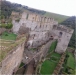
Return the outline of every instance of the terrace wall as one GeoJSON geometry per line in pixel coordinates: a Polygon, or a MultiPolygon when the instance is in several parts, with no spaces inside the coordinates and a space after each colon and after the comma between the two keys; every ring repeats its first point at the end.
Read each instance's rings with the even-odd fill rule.
{"type": "Polygon", "coordinates": [[[24,43],[23,43],[19,45],[9,52],[8,54],[5,58],[1,63],[2,65],[0,69],[2,75],[3,74],[8,75],[12,75],[18,68],[22,60],[24,49],[24,43]]]}

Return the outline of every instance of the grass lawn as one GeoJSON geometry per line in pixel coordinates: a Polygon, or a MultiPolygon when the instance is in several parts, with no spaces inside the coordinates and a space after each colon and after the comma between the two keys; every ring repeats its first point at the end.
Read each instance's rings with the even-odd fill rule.
{"type": "Polygon", "coordinates": [[[75,59],[72,53],[71,53],[67,51],[67,52],[64,64],[63,65],[64,68],[63,71],[64,72],[68,74],[73,74],[74,75],[75,73],[75,59]]]}
{"type": "Polygon", "coordinates": [[[50,59],[49,60],[45,60],[42,65],[41,68],[41,69],[40,73],[43,74],[52,74],[56,66],[60,59],[61,55],[57,53],[53,52],[50,56],[50,59]]]}
{"type": "Polygon", "coordinates": [[[75,59],[73,55],[71,54],[73,53],[68,52],[69,58],[68,56],[67,62],[67,66],[70,68],[75,69],[75,59]]]}
{"type": "Polygon", "coordinates": [[[56,41],[52,43],[48,53],[49,53],[49,55],[46,56],[51,59],[47,60],[45,60],[42,64],[40,74],[52,74],[56,66],[60,59],[61,55],[55,52],[54,51],[56,47],[57,43],[57,41],[56,41]],[[50,53],[51,53],[52,54],[50,54],[50,53]]]}
{"type": "Polygon", "coordinates": [[[10,40],[16,40],[16,36],[18,35],[11,33],[5,32],[1,35],[1,39],[10,40]]]}
{"type": "Polygon", "coordinates": [[[48,53],[54,51],[56,47],[57,43],[57,41],[54,41],[51,45],[49,50],[48,53]]]}
{"type": "Polygon", "coordinates": [[[53,53],[52,53],[51,57],[55,57],[60,58],[61,56],[61,55],[55,52],[53,53]]]}
{"type": "Polygon", "coordinates": [[[41,69],[40,73],[43,74],[52,74],[57,64],[57,63],[54,62],[50,60],[45,60],[42,65],[41,68],[41,69]]]}

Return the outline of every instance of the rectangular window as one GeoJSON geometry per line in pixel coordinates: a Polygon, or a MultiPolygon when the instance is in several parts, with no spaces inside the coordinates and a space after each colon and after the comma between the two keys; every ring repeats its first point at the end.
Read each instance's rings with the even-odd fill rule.
{"type": "Polygon", "coordinates": [[[28,13],[26,19],[28,19],[29,14],[28,13]]]}

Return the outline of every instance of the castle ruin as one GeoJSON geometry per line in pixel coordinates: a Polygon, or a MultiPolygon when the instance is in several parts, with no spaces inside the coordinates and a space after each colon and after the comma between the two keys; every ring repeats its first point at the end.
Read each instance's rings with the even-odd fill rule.
{"type": "Polygon", "coordinates": [[[64,53],[66,50],[68,46],[68,44],[72,35],[73,31],[73,29],[71,29],[63,25],[59,25],[58,22],[51,18],[47,17],[45,17],[41,15],[34,13],[29,13],[23,12],[21,18],[19,22],[16,22],[14,19],[12,23],[13,23],[13,32],[17,34],[19,31],[20,27],[26,27],[30,29],[29,34],[30,34],[29,39],[27,43],[28,48],[36,48],[44,43],[46,43],[46,41],[47,41],[51,38],[59,40],[58,41],[57,47],[55,51],[58,53],[64,53]]]}
{"type": "Polygon", "coordinates": [[[14,71],[15,72],[16,72],[21,62],[21,61],[25,63],[26,64],[27,64],[34,59],[35,63],[41,60],[43,56],[44,57],[45,57],[51,44],[54,40],[58,40],[58,41],[55,51],[56,52],[60,54],[64,53],[66,50],[68,46],[68,44],[72,35],[73,31],[73,29],[71,29],[63,25],[59,25],[58,22],[53,19],[54,18],[45,17],[41,15],[34,13],[27,12],[23,12],[22,14],[16,12],[12,12],[12,16],[9,18],[12,18],[12,22],[13,26],[12,31],[16,34],[20,34],[20,31],[22,34],[22,30],[24,35],[25,33],[29,34],[29,37],[27,37],[28,39],[26,43],[24,42],[26,41],[22,41],[25,43],[19,45],[18,47],[17,47],[11,52],[12,54],[9,53],[7,57],[2,61],[2,66],[0,70],[1,70],[2,74],[8,74],[12,75],[14,71]],[[36,48],[36,51],[34,52],[30,50],[32,48],[36,48]],[[27,46],[26,47],[26,48],[23,47],[27,46]]]}

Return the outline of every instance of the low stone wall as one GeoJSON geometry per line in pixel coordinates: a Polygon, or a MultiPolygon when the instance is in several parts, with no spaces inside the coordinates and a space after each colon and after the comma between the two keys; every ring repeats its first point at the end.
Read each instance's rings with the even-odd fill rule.
{"type": "Polygon", "coordinates": [[[24,49],[24,43],[23,43],[19,45],[9,52],[7,56],[1,63],[2,66],[0,68],[1,74],[10,75],[12,75],[18,68],[22,60],[24,49]]]}
{"type": "Polygon", "coordinates": [[[28,64],[34,57],[35,61],[36,62],[37,62],[41,60],[43,56],[44,57],[45,57],[51,45],[51,43],[55,40],[49,40],[48,42],[43,45],[37,50],[34,51],[34,52],[30,50],[26,49],[25,49],[24,53],[23,62],[26,64],[28,64]]]}

